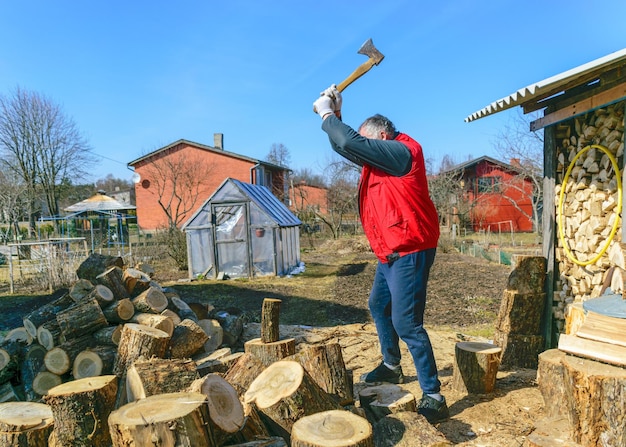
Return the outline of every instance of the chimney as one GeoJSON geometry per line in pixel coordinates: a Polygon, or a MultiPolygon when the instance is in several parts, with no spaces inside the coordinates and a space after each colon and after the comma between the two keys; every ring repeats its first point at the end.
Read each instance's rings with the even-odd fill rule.
{"type": "Polygon", "coordinates": [[[521,168],[520,158],[511,158],[510,161],[510,165],[517,168],[521,168]]]}
{"type": "Polygon", "coordinates": [[[214,147],[217,149],[223,150],[224,149],[223,144],[223,134],[221,133],[214,133],[214,147]]]}

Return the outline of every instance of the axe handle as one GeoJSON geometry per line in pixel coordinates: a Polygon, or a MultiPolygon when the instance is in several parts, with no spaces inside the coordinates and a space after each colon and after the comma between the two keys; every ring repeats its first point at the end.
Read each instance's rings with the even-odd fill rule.
{"type": "Polygon", "coordinates": [[[343,92],[349,85],[362,76],[372,68],[375,64],[372,58],[362,64],[351,74],[343,81],[337,85],[338,92],[343,92]]]}

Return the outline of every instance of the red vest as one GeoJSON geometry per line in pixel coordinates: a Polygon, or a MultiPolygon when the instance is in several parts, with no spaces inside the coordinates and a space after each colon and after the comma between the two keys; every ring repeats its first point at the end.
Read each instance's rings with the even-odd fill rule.
{"type": "Polygon", "coordinates": [[[395,139],[406,145],[411,153],[412,163],[409,173],[401,177],[395,177],[369,165],[363,165],[359,186],[359,201],[361,220],[364,231],[377,258],[383,263],[387,263],[386,256],[397,252],[400,256],[431,248],[436,248],[439,236],[439,224],[437,211],[429,195],[423,155],[421,145],[406,134],[399,133],[395,139]]]}

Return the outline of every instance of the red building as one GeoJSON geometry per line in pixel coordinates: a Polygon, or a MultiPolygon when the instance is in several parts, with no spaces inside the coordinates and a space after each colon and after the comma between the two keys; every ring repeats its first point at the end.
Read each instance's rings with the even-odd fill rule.
{"type": "Polygon", "coordinates": [[[473,230],[528,232],[533,231],[533,196],[534,192],[533,181],[524,174],[518,160],[512,160],[510,165],[487,156],[483,156],[456,166],[449,171],[458,173],[463,187],[463,200],[473,230]]]}

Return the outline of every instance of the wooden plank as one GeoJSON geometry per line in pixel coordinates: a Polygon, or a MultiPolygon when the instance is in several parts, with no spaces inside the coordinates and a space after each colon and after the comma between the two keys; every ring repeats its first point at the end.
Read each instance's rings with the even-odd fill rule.
{"type": "Polygon", "coordinates": [[[587,98],[569,106],[563,108],[530,123],[530,131],[536,131],[559,122],[588,112],[596,108],[618,101],[626,96],[626,83],[622,83],[597,95],[587,98]]]}
{"type": "Polygon", "coordinates": [[[587,339],[576,336],[561,334],[559,338],[558,349],[577,356],[600,361],[622,367],[626,366],[626,347],[587,339]]]}
{"type": "Polygon", "coordinates": [[[588,311],[585,318],[584,322],[576,333],[577,336],[583,338],[622,346],[626,347],[626,319],[617,318],[604,315],[594,312],[588,311]]]}

